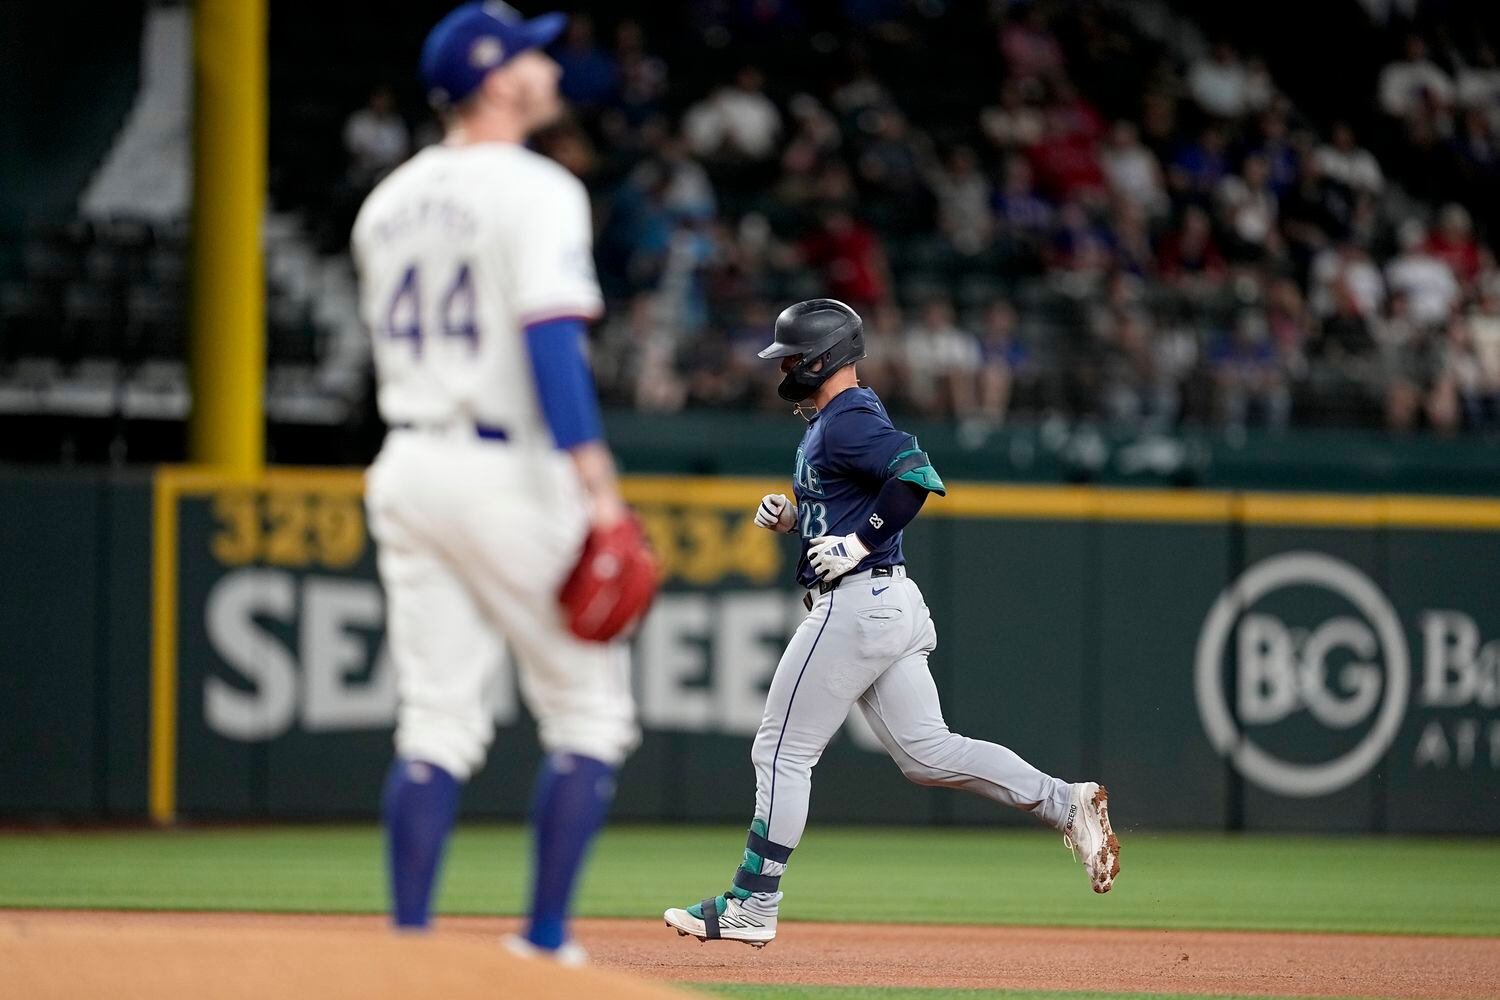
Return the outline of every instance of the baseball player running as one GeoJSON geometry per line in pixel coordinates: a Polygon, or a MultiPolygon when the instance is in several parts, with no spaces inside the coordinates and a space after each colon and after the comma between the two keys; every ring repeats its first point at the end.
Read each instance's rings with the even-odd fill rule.
{"type": "Polygon", "coordinates": [[[1035,769],[1006,747],[953,734],[944,721],[927,660],[937,640],[929,610],[904,565],[902,534],[930,493],[945,494],[944,484],[913,436],[894,428],[875,392],[859,385],[854,364],[864,356],[861,318],[845,304],[817,298],[790,306],[775,321],[775,342],[759,356],[781,359],[781,397],[813,411],[795,457],[794,502],[779,494],[764,496],[754,518],[758,525],[781,533],[799,532],[802,543],[797,575],[809,611],[777,665],[752,753],[756,774],[756,805],[745,851],[728,891],[701,902],[664,911],[667,926],[700,939],[738,940],[760,947],[775,938],[782,875],[807,823],[812,769],[855,703],[906,778],[920,784],[961,788],[1030,813],[1063,833],[1065,843],[1083,864],[1095,892],[1108,892],[1119,871],[1119,843],[1110,826],[1106,790],[1095,782],[1067,783],[1035,769]]]}
{"type": "Polygon", "coordinates": [[[567,939],[566,915],[576,872],[612,798],[615,772],[638,740],[624,644],[596,641],[623,627],[588,579],[590,553],[614,545],[607,573],[618,579],[620,556],[639,550],[639,530],[621,500],[583,350],[584,321],[601,313],[601,297],[592,269],[590,207],[584,187],[559,165],[526,149],[524,139],[559,113],[558,65],[540,51],[565,25],[561,13],[526,20],[504,3],[459,6],[432,30],[421,53],[421,72],[448,127],[446,140],[417,154],[375,188],[358,215],[352,239],[360,276],[361,311],[372,337],[381,413],[390,431],[367,477],[367,506],[388,606],[388,641],[399,681],[396,755],[382,796],[394,924],[401,929],[428,927],[433,889],[464,781],[482,764],[492,736],[492,713],[485,695],[507,640],[518,661],[522,690],[547,755],[536,782],[533,806],[535,865],[528,927],[512,948],[573,963],[582,953],[567,939]]]}

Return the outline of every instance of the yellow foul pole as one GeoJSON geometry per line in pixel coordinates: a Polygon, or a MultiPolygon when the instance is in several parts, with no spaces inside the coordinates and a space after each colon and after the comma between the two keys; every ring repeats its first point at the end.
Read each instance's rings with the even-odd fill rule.
{"type": "Polygon", "coordinates": [[[264,286],[261,241],[266,179],[266,0],[197,0],[194,6],[194,178],[192,232],[191,376],[192,410],[189,425],[190,460],[246,473],[262,468],[265,452],[263,399],[265,376],[264,286]]]}
{"type": "MultiPolygon", "coordinates": [[[[192,397],[188,444],[190,461],[230,475],[254,475],[264,468],[265,448],[263,395],[265,379],[264,283],[261,240],[266,178],[266,0],[196,0],[193,10],[194,107],[190,365],[192,397]]],[[[149,812],[155,823],[171,823],[176,815],[178,687],[176,644],[177,475],[164,468],[156,476],[153,583],[154,623],[150,742],[149,812]]]]}

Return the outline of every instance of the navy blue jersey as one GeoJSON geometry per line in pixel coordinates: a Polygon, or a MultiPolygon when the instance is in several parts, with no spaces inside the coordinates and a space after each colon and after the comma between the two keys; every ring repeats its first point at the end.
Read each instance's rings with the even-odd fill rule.
{"type": "MultiPolygon", "coordinates": [[[[899,457],[916,449],[914,436],[895,429],[875,392],[861,386],[842,391],[811,419],[797,452],[794,479],[801,543],[796,579],[801,586],[812,587],[817,579],[807,560],[808,541],[822,535],[847,535],[865,527],[875,508],[877,497],[887,479],[900,473],[899,457]]],[[[902,534],[897,533],[870,553],[852,572],[903,563],[902,534]]]]}

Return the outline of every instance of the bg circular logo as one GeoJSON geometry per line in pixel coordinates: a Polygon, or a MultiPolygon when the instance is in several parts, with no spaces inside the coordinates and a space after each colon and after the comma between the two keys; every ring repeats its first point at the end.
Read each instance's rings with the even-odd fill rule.
{"type": "Polygon", "coordinates": [[[1206,619],[1196,648],[1195,697],[1209,741],[1218,753],[1229,758],[1237,770],[1260,787],[1286,796],[1309,797],[1328,794],[1352,784],[1370,771],[1393,742],[1408,704],[1409,656],[1399,617],[1376,585],[1354,566],[1320,552],[1289,552],[1256,563],[1218,597],[1206,619]],[[1326,759],[1300,759],[1269,738],[1295,724],[1313,728],[1316,738],[1308,742],[1336,747],[1326,759]],[[1236,679],[1233,708],[1227,694],[1224,675],[1232,662],[1236,679]]]}

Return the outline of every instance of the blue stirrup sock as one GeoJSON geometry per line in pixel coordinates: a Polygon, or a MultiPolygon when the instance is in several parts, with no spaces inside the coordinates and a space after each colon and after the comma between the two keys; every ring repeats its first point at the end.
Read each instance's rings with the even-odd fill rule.
{"type": "Polygon", "coordinates": [[[599,760],[574,754],[558,753],[547,756],[539,772],[532,805],[534,848],[533,890],[527,939],[541,949],[557,949],[567,940],[566,922],[572,891],[590,842],[606,818],[615,790],[614,769],[599,760]]]}
{"type": "Polygon", "coordinates": [[[389,771],[383,792],[382,813],[387,836],[387,859],[391,888],[393,922],[398,928],[421,929],[429,926],[432,895],[447,839],[455,823],[460,789],[460,783],[445,770],[427,762],[397,758],[389,771]]]}

